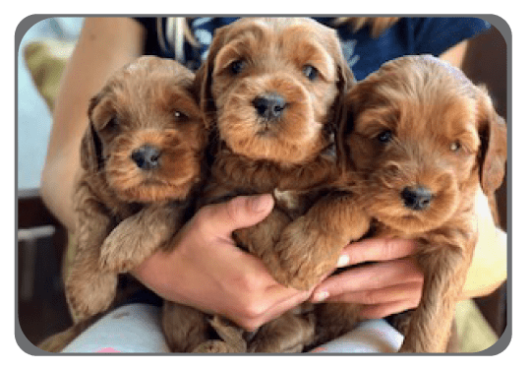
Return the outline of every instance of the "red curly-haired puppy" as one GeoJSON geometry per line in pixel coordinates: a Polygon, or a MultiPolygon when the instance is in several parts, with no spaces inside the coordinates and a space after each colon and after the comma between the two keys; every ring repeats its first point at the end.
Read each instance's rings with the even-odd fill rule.
{"type": "MultiPolygon", "coordinates": [[[[356,240],[369,231],[373,236],[415,239],[418,244],[417,261],[425,275],[422,298],[417,309],[412,312],[400,352],[445,352],[455,306],[463,286],[477,240],[477,224],[474,205],[475,192],[481,187],[488,196],[501,185],[504,175],[506,156],[506,126],[502,118],[497,115],[485,88],[473,85],[461,71],[436,58],[428,56],[411,56],[393,60],[352,88],[346,96],[340,131],[338,135],[338,150],[343,173],[336,192],[321,200],[305,215],[287,227],[280,241],[280,247],[297,246],[305,249],[298,254],[313,254],[316,248],[327,247],[332,259],[337,260],[338,250],[351,240],[356,240]]],[[[316,307],[318,343],[330,339],[347,331],[359,320],[359,305],[324,303],[316,307]]],[[[317,271],[326,260],[317,258],[310,260],[302,257],[291,261],[317,271]]]]}
{"type": "MultiPolygon", "coordinates": [[[[213,130],[211,175],[203,193],[202,205],[223,201],[239,195],[273,193],[277,202],[271,214],[258,225],[235,232],[234,237],[240,246],[261,258],[277,280],[287,279],[274,247],[282,228],[294,218],[300,215],[318,195],[318,188],[328,182],[337,171],[334,143],[334,114],[347,87],[353,83],[353,77],[342,57],[339,41],[334,31],[310,19],[298,18],[245,18],[217,30],[204,65],[197,73],[203,80],[201,106],[213,130]]],[[[314,324],[311,318],[289,312],[249,336],[236,326],[231,326],[217,316],[209,325],[207,316],[198,311],[174,304],[167,307],[176,309],[173,322],[175,334],[167,336],[170,349],[180,351],[227,352],[290,352],[301,351],[303,346],[313,339],[314,324]],[[211,327],[222,337],[216,340],[211,327]]]]}
{"type": "Polygon", "coordinates": [[[193,84],[194,74],[174,61],[145,56],[117,71],[90,103],[89,114],[90,123],[82,140],[81,151],[81,165],[84,172],[77,184],[74,200],[77,218],[75,232],[76,252],[66,283],[67,299],[76,320],[81,321],[107,309],[114,299],[118,274],[129,271],[160,247],[168,247],[170,239],[188,215],[189,201],[203,174],[202,157],[207,140],[203,116],[199,108],[193,84]]]}

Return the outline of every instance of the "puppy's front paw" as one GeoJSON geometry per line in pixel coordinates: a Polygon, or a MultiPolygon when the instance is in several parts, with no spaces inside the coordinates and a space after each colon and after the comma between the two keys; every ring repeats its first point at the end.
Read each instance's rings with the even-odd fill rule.
{"type": "Polygon", "coordinates": [[[100,255],[100,266],[103,271],[119,273],[126,272],[131,269],[133,265],[131,261],[131,256],[134,254],[130,251],[134,244],[129,243],[132,241],[126,235],[113,231],[109,235],[104,242],[101,248],[100,255]]]}
{"type": "Polygon", "coordinates": [[[208,340],[201,344],[193,350],[193,353],[207,354],[216,353],[242,353],[246,351],[242,351],[236,347],[231,345],[224,341],[218,340],[208,340]]]}
{"type": "Polygon", "coordinates": [[[85,274],[80,277],[74,276],[69,278],[65,288],[67,301],[69,305],[75,320],[84,320],[108,309],[113,301],[115,296],[117,283],[117,277],[113,274],[106,273],[102,274],[95,274],[91,276],[85,274]]]}
{"type": "Polygon", "coordinates": [[[282,284],[301,290],[308,290],[315,285],[329,272],[336,266],[341,248],[334,244],[334,239],[304,225],[303,222],[295,221],[287,227],[282,234],[275,248],[279,263],[279,268],[278,272],[273,272],[273,276],[282,284]]]}
{"type": "Polygon", "coordinates": [[[120,228],[115,228],[107,237],[103,243],[100,253],[100,267],[104,272],[124,273],[129,271],[138,265],[151,254],[151,248],[146,245],[151,240],[150,235],[133,237],[131,234],[125,231],[118,231],[120,228]]]}

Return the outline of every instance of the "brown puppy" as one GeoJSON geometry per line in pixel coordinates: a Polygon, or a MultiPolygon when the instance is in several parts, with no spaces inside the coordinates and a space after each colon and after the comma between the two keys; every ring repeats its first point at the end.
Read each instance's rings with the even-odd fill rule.
{"type": "Polygon", "coordinates": [[[89,113],[90,124],[82,140],[81,159],[83,173],[77,185],[74,202],[77,216],[75,235],[77,249],[66,283],[66,295],[76,321],[83,320],[107,309],[114,299],[118,274],[131,270],[159,247],[170,246],[169,240],[185,219],[191,196],[202,176],[202,155],[207,139],[204,123],[193,88],[194,74],[174,61],[145,56],[128,65],[114,74],[90,104],[89,113]]]}
{"type": "MultiPolygon", "coordinates": [[[[338,138],[338,149],[343,172],[336,195],[319,201],[303,218],[288,227],[280,240],[303,248],[300,254],[312,254],[315,247],[341,248],[350,240],[355,240],[370,229],[374,236],[416,239],[418,246],[417,261],[425,275],[422,299],[419,306],[412,314],[401,352],[445,352],[455,305],[464,283],[477,238],[474,198],[480,184],[485,194],[492,194],[502,183],[506,158],[506,125],[496,113],[485,89],[472,84],[461,71],[431,56],[401,57],[390,62],[351,89],[345,100],[343,119],[338,138]]],[[[318,325],[318,344],[349,330],[359,319],[359,306],[344,304],[321,304],[316,309],[318,325]]],[[[325,260],[314,258],[312,269],[318,269],[325,260]]],[[[292,258],[292,262],[304,264],[309,260],[292,258]]]]}
{"type": "MultiPolygon", "coordinates": [[[[296,18],[271,18],[267,19],[247,18],[217,30],[206,62],[197,74],[203,79],[201,105],[215,133],[212,149],[214,159],[209,180],[203,195],[202,205],[223,201],[239,195],[274,193],[277,201],[272,213],[258,225],[235,232],[235,239],[240,246],[261,258],[277,280],[286,280],[288,276],[273,246],[285,225],[304,212],[319,194],[318,188],[328,182],[336,173],[336,159],[334,147],[334,114],[347,87],[353,83],[353,76],[343,59],[338,39],[334,31],[310,19],[296,18]]],[[[171,349],[177,351],[244,352],[295,352],[313,338],[313,321],[288,312],[278,320],[260,328],[249,341],[248,348],[241,329],[226,324],[218,317],[211,322],[216,331],[224,341],[212,340],[213,335],[205,315],[192,309],[173,304],[166,307],[175,309],[174,319],[167,321],[176,333],[167,337],[171,349]]]]}

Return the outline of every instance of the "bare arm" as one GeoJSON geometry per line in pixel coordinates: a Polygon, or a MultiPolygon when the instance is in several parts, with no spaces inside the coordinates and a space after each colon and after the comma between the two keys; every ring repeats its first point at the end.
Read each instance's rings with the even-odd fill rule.
{"type": "Polygon", "coordinates": [[[491,213],[487,198],[480,189],[476,197],[476,210],[478,218],[478,226],[479,236],[472,262],[468,271],[466,282],[463,288],[462,295],[462,299],[486,296],[495,291],[507,278],[507,239],[504,233],[495,227],[494,221],[491,213]]]}
{"type": "Polygon", "coordinates": [[[439,58],[443,60],[447,61],[456,67],[461,68],[463,64],[464,58],[466,54],[468,43],[469,42],[465,40],[449,49],[440,55],[439,58]]]}
{"type": "Polygon", "coordinates": [[[60,88],[56,101],[53,117],[53,122],[46,160],[41,179],[41,193],[44,201],[58,219],[71,231],[74,227],[74,213],[72,202],[74,183],[79,167],[79,149],[82,136],[88,123],[87,114],[89,101],[102,87],[107,79],[114,71],[142,54],[144,30],[140,24],[129,18],[87,18],[85,22],[75,49],[62,77],[60,88]]]}

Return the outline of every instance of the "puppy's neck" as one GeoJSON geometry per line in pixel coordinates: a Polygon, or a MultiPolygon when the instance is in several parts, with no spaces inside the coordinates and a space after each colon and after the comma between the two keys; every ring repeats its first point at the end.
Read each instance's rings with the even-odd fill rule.
{"type": "Polygon", "coordinates": [[[233,152],[225,145],[221,145],[212,166],[212,175],[218,183],[235,188],[247,188],[257,193],[271,192],[275,190],[309,190],[329,183],[338,173],[334,146],[325,147],[312,161],[302,164],[285,164],[267,160],[254,160],[233,152]]]}

